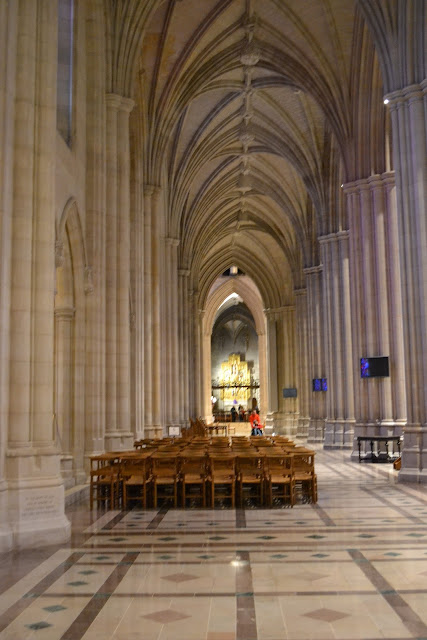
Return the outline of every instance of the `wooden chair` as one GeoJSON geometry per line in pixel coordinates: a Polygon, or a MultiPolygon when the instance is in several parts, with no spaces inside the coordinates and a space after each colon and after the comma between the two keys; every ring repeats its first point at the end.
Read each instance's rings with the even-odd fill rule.
{"type": "Polygon", "coordinates": [[[313,503],[317,503],[317,476],[315,472],[314,465],[315,452],[304,448],[293,448],[292,451],[295,481],[296,489],[301,493],[303,501],[309,501],[313,503]]]}
{"type": "Polygon", "coordinates": [[[189,451],[181,453],[180,474],[182,505],[185,509],[187,498],[197,499],[201,501],[201,506],[206,507],[206,491],[207,465],[206,450],[200,451],[189,451]],[[196,488],[197,494],[193,493],[196,488]]]}
{"type": "Polygon", "coordinates": [[[143,509],[147,507],[147,488],[150,488],[152,479],[150,458],[146,456],[144,457],[122,459],[121,474],[123,493],[123,506],[126,511],[130,501],[137,501],[143,509]]]}
{"type": "Polygon", "coordinates": [[[119,480],[120,468],[119,459],[116,454],[108,453],[96,455],[90,457],[91,464],[90,477],[90,510],[92,510],[95,502],[104,504],[104,507],[108,502],[111,509],[116,506],[119,487],[119,480]]]}
{"type": "Polygon", "coordinates": [[[151,458],[151,467],[153,494],[153,505],[156,509],[158,505],[158,499],[168,500],[172,500],[175,508],[177,507],[177,490],[179,478],[179,461],[175,454],[154,452],[151,458]]]}
{"type": "Polygon", "coordinates": [[[223,500],[228,498],[231,502],[231,507],[234,508],[235,504],[236,467],[235,455],[231,454],[223,454],[211,451],[209,455],[209,479],[211,491],[211,507],[215,508],[215,498],[223,500]]]}
{"type": "Polygon", "coordinates": [[[243,507],[245,486],[248,489],[246,497],[258,500],[260,507],[263,503],[263,488],[264,483],[263,464],[263,458],[257,452],[249,453],[238,452],[236,461],[237,471],[237,483],[239,494],[239,504],[243,507]]]}
{"type": "Polygon", "coordinates": [[[282,499],[289,502],[292,508],[295,503],[295,481],[293,465],[293,456],[288,454],[267,452],[264,458],[264,468],[266,487],[266,492],[268,496],[268,504],[271,508],[273,504],[273,498],[282,499]]]}

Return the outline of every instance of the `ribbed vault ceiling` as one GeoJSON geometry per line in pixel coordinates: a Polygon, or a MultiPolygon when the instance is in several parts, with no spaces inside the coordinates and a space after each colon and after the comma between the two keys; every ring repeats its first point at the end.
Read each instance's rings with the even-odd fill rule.
{"type": "Polygon", "coordinates": [[[165,187],[169,213],[167,234],[180,239],[180,266],[191,270],[194,287],[198,290],[202,306],[216,277],[233,264],[253,279],[267,308],[290,303],[294,287],[303,283],[302,268],[318,263],[317,236],[347,228],[339,184],[351,178],[357,159],[349,150],[358,126],[354,106],[361,75],[378,84],[378,67],[375,56],[370,68],[361,71],[357,61],[367,46],[366,30],[352,0],[169,0],[158,5],[145,29],[140,64],[143,74],[146,138],[145,159],[147,183],[165,187]]]}

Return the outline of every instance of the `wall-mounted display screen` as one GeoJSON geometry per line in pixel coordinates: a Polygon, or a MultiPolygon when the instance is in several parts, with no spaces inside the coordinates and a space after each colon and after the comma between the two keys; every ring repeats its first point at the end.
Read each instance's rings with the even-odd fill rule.
{"type": "Polygon", "coordinates": [[[360,370],[362,378],[381,377],[389,377],[389,357],[370,357],[368,358],[360,358],[360,370]]]}

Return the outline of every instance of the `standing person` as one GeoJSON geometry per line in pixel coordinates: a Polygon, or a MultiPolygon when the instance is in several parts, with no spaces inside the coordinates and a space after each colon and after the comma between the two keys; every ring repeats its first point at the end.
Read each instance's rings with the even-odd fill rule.
{"type": "Polygon", "coordinates": [[[244,422],[245,417],[245,413],[244,409],[242,405],[239,405],[238,411],[239,419],[240,422],[244,422]]]}
{"type": "Polygon", "coordinates": [[[234,422],[236,421],[237,413],[235,406],[233,405],[231,409],[231,418],[232,422],[234,422]]]}
{"type": "Polygon", "coordinates": [[[249,420],[251,424],[251,435],[262,435],[262,429],[260,419],[260,417],[256,410],[257,409],[253,409],[249,418],[249,420]]]}

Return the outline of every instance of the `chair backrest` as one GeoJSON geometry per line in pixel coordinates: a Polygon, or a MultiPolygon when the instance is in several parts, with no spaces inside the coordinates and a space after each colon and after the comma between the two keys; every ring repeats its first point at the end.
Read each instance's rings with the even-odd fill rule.
{"type": "Polygon", "coordinates": [[[147,479],[149,466],[150,466],[149,458],[145,458],[138,460],[132,460],[130,459],[122,461],[121,470],[121,476],[124,478],[128,478],[134,476],[142,478],[147,479]]]}
{"type": "Polygon", "coordinates": [[[151,458],[151,467],[153,475],[156,476],[177,475],[179,471],[179,459],[175,456],[168,453],[161,453],[155,452],[151,458]]]}
{"type": "Polygon", "coordinates": [[[196,474],[205,475],[207,470],[207,457],[205,452],[197,453],[191,453],[182,454],[180,465],[180,473],[184,475],[187,474],[196,474]]]}
{"type": "Polygon", "coordinates": [[[282,453],[267,453],[264,458],[264,469],[267,474],[275,473],[279,473],[283,475],[287,475],[292,476],[294,472],[293,456],[288,454],[282,453]]]}
{"type": "Polygon", "coordinates": [[[255,453],[250,454],[238,452],[236,459],[236,465],[238,473],[261,473],[263,469],[263,457],[255,453]]]}
{"type": "Polygon", "coordinates": [[[314,474],[314,462],[315,452],[306,450],[304,451],[298,451],[298,449],[293,449],[292,452],[294,468],[294,472],[302,472],[314,474]]]}
{"type": "Polygon", "coordinates": [[[235,476],[236,466],[236,460],[235,456],[231,455],[219,455],[212,452],[209,456],[209,469],[212,476],[215,476],[215,473],[227,472],[235,476]]]}

